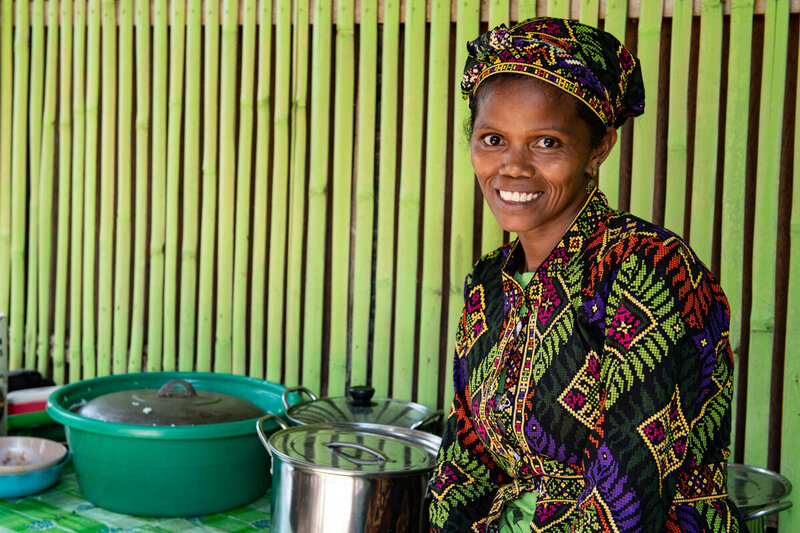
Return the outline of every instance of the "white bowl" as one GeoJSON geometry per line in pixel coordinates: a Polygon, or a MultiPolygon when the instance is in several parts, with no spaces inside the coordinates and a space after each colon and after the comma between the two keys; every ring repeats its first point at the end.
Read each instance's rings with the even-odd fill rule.
{"type": "Polygon", "coordinates": [[[17,474],[44,469],[59,463],[65,456],[67,451],[65,446],[55,441],[36,437],[18,436],[0,437],[0,475],[17,474]]]}

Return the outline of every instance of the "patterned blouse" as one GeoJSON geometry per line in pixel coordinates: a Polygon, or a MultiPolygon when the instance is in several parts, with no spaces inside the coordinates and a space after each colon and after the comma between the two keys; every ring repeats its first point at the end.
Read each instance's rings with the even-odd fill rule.
{"type": "Polygon", "coordinates": [[[603,194],[595,190],[563,238],[524,288],[512,276],[524,266],[524,252],[517,240],[479,259],[465,283],[465,305],[457,331],[454,370],[455,392],[435,472],[429,488],[431,532],[495,532],[505,503],[535,489],[538,495],[531,532],[740,532],[748,531],[726,490],[733,361],[728,339],[729,305],[718,283],[685,242],[672,233],[628,214],[610,209],[603,194]]]}

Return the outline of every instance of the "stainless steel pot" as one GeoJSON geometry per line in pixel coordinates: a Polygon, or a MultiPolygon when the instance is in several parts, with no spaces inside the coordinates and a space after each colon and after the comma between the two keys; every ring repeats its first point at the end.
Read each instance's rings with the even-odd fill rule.
{"type": "Polygon", "coordinates": [[[426,486],[433,469],[441,439],[428,433],[393,426],[341,423],[304,425],[289,428],[273,415],[266,415],[257,421],[257,430],[262,442],[272,458],[272,531],[279,533],[303,533],[324,531],[328,533],[414,533],[427,529],[427,511],[424,501],[426,486]],[[267,437],[262,425],[271,419],[282,424],[285,428],[267,437]]]}

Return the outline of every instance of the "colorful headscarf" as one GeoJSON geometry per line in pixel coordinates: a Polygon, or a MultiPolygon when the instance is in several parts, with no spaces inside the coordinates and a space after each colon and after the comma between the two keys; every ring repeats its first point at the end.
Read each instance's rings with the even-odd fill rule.
{"type": "Polygon", "coordinates": [[[638,59],[610,33],[574,21],[548,17],[527,19],[509,28],[502,24],[467,44],[468,58],[465,66],[462,83],[462,94],[471,101],[481,81],[490,76],[501,73],[519,73],[531,76],[552,84],[581,100],[608,126],[618,127],[629,117],[641,115],[644,110],[644,88],[638,59]]]}

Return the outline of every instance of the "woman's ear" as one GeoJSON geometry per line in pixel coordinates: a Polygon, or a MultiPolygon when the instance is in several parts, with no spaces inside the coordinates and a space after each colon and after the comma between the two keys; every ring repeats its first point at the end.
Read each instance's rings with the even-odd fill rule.
{"type": "Polygon", "coordinates": [[[607,127],[605,136],[601,141],[598,146],[594,148],[592,156],[589,161],[592,163],[592,168],[597,169],[605,160],[615,145],[617,140],[617,130],[611,127],[607,127]]]}

